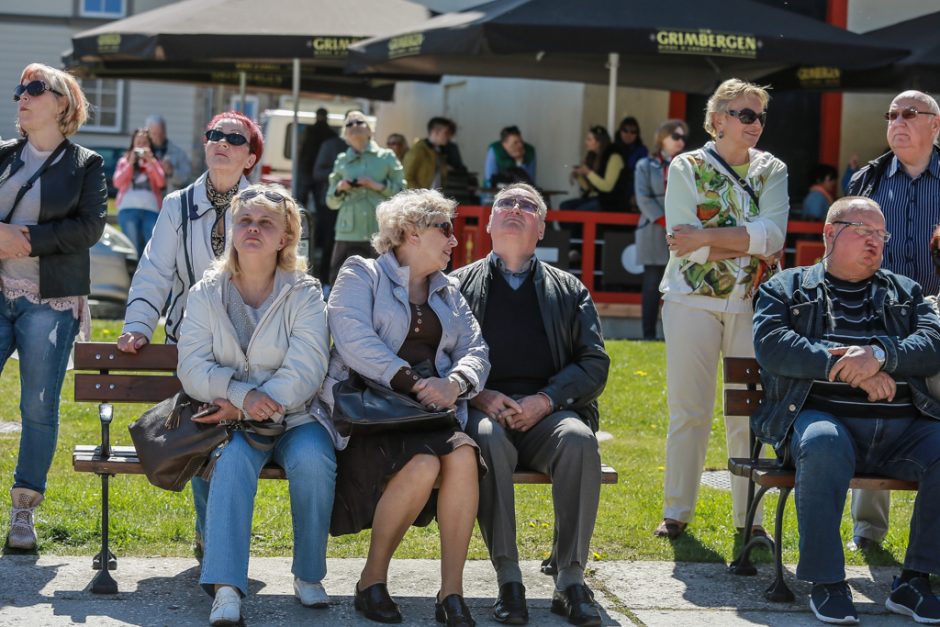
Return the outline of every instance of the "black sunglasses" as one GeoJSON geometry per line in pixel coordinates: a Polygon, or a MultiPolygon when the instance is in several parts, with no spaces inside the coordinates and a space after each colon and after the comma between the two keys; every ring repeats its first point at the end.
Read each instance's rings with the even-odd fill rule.
{"type": "Polygon", "coordinates": [[[244,135],[237,133],[224,133],[223,131],[216,129],[213,129],[206,131],[205,136],[208,141],[217,142],[224,140],[231,145],[236,146],[240,146],[245,144],[249,141],[244,135]]]}
{"type": "Polygon", "coordinates": [[[287,197],[279,193],[272,190],[263,190],[251,188],[247,188],[238,193],[239,200],[248,201],[260,195],[275,203],[281,203],[286,201],[287,197]]]}
{"type": "Polygon", "coordinates": [[[359,119],[355,120],[352,120],[344,124],[346,128],[350,128],[354,126],[363,126],[367,124],[367,121],[359,119]]]}
{"type": "Polygon", "coordinates": [[[885,120],[889,122],[895,121],[899,116],[905,120],[911,120],[917,117],[917,115],[936,115],[935,113],[927,111],[920,111],[913,107],[909,107],[904,109],[888,111],[884,115],[885,120]]]}
{"type": "Polygon", "coordinates": [[[63,96],[63,94],[47,85],[43,80],[34,80],[24,85],[22,84],[17,85],[14,90],[13,101],[19,101],[23,93],[27,93],[30,97],[37,97],[42,95],[45,91],[49,91],[59,96],[63,96]]]}
{"type": "Polygon", "coordinates": [[[686,142],[687,138],[685,134],[680,133],[676,132],[672,132],[670,136],[672,140],[686,142]]]}
{"type": "Polygon", "coordinates": [[[749,108],[744,108],[739,110],[727,110],[726,113],[730,116],[737,118],[742,124],[747,125],[753,124],[755,121],[759,121],[762,127],[765,125],[767,117],[767,112],[765,111],[758,113],[749,108]]]}
{"type": "Polygon", "coordinates": [[[452,222],[442,222],[440,223],[433,223],[429,225],[429,228],[435,228],[439,229],[446,238],[450,238],[454,234],[454,230],[452,222]]]}

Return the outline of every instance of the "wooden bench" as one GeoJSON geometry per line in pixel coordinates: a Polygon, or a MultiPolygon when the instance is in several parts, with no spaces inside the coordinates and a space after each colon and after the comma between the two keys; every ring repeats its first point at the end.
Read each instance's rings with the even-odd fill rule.
{"type": "MultiPolygon", "coordinates": [[[[119,474],[144,474],[134,446],[112,446],[110,442],[110,426],[114,418],[113,403],[138,403],[155,404],[175,394],[182,386],[175,375],[177,363],[176,345],[147,345],[136,354],[121,353],[112,343],[76,343],[74,361],[75,374],[74,397],[77,402],[98,402],[98,413],[101,426],[101,444],[78,444],[73,451],[73,469],[78,472],[94,473],[100,476],[102,484],[101,549],[93,561],[93,569],[98,570],[90,588],[93,593],[117,593],[117,585],[108,571],[117,568],[117,560],[109,548],[108,528],[109,514],[109,478],[119,474]]],[[[515,484],[550,484],[548,475],[525,469],[519,469],[512,475],[515,484]]],[[[285,479],[285,473],[278,465],[271,463],[262,468],[261,479],[285,479]]],[[[606,465],[602,465],[602,484],[614,484],[618,482],[617,471],[606,465]]],[[[129,424],[138,414],[134,413],[125,424],[129,424]]]]}
{"type": "MultiPolygon", "coordinates": [[[[756,575],[756,570],[749,558],[750,552],[757,546],[764,545],[774,551],[775,579],[765,592],[766,599],[777,602],[790,602],[794,600],[794,595],[785,582],[782,561],[783,519],[788,498],[795,485],[795,469],[784,467],[775,459],[760,458],[761,444],[750,431],[752,458],[730,458],[728,462],[729,471],[734,475],[749,479],[747,511],[744,544],[740,554],[730,565],[730,572],[740,575],[756,575]],[[769,489],[779,489],[779,497],[776,511],[773,543],[764,537],[750,538],[754,519],[762,498],[769,489]]],[[[725,415],[750,417],[761,403],[763,399],[758,362],[752,358],[729,358],[723,359],[725,415]]],[[[917,483],[880,476],[856,474],[850,482],[850,488],[880,490],[918,490],[917,483]]]]}

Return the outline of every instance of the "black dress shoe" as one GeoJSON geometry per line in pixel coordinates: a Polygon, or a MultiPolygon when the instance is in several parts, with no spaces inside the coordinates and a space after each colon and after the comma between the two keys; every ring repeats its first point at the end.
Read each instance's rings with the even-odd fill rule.
{"type": "Polygon", "coordinates": [[[515,625],[525,625],[528,621],[528,613],[525,596],[525,586],[520,582],[508,582],[500,586],[498,598],[494,606],[493,616],[496,621],[506,624],[515,625]]]}
{"type": "Polygon", "coordinates": [[[572,584],[564,592],[554,591],[551,607],[552,612],[566,617],[569,623],[580,627],[597,626],[601,625],[601,619],[598,607],[594,601],[593,594],[585,584],[572,584]]]}
{"type": "Polygon", "coordinates": [[[463,597],[457,594],[450,594],[441,601],[436,601],[435,606],[435,618],[437,622],[444,623],[449,627],[474,627],[476,624],[471,615],[469,609],[464,602],[463,597]]]}
{"type": "Polygon", "coordinates": [[[355,591],[354,606],[356,610],[363,613],[367,619],[383,623],[402,623],[402,616],[399,607],[390,597],[385,583],[377,583],[360,591],[357,583],[355,591]]]}

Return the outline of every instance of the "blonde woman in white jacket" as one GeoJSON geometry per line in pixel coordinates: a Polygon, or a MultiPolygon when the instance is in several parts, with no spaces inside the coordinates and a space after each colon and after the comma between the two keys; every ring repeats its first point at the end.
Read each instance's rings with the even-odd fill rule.
{"type": "Polygon", "coordinates": [[[211,625],[237,624],[240,619],[240,600],[246,593],[252,513],[258,477],[263,465],[272,460],[284,468],[289,484],[294,534],[294,593],[306,606],[325,607],[330,602],[320,582],[326,573],[326,547],[334,490],[336,467],[334,447],[336,435],[329,421],[311,416],[309,404],[325,377],[329,356],[329,338],[325,305],[318,282],[304,273],[305,263],[295,256],[301,221],[297,205],[282,188],[258,185],[241,190],[232,201],[232,241],[224,256],[190,292],[180,336],[178,374],[186,392],[195,399],[219,407],[199,422],[239,421],[244,420],[282,422],[287,430],[275,438],[250,435],[274,446],[267,451],[252,446],[243,431],[235,431],[227,444],[219,449],[209,492],[205,532],[205,551],[200,583],[214,599],[210,617],[211,625]]]}

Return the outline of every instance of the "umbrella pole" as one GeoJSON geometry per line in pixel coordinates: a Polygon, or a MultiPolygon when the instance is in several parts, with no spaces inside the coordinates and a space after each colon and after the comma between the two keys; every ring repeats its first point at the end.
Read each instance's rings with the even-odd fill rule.
{"type": "Polygon", "coordinates": [[[246,72],[240,70],[239,75],[239,102],[240,112],[245,115],[246,82],[246,72]]]}
{"type": "Polygon", "coordinates": [[[292,91],[293,103],[293,120],[291,136],[292,189],[292,195],[303,203],[303,199],[299,199],[299,149],[298,145],[299,139],[299,115],[300,83],[300,58],[293,58],[293,65],[292,91]]]}
{"type": "Polygon", "coordinates": [[[608,65],[609,71],[607,128],[611,136],[616,136],[614,132],[614,128],[616,112],[616,93],[618,76],[619,60],[619,53],[609,53],[608,65]]]}

